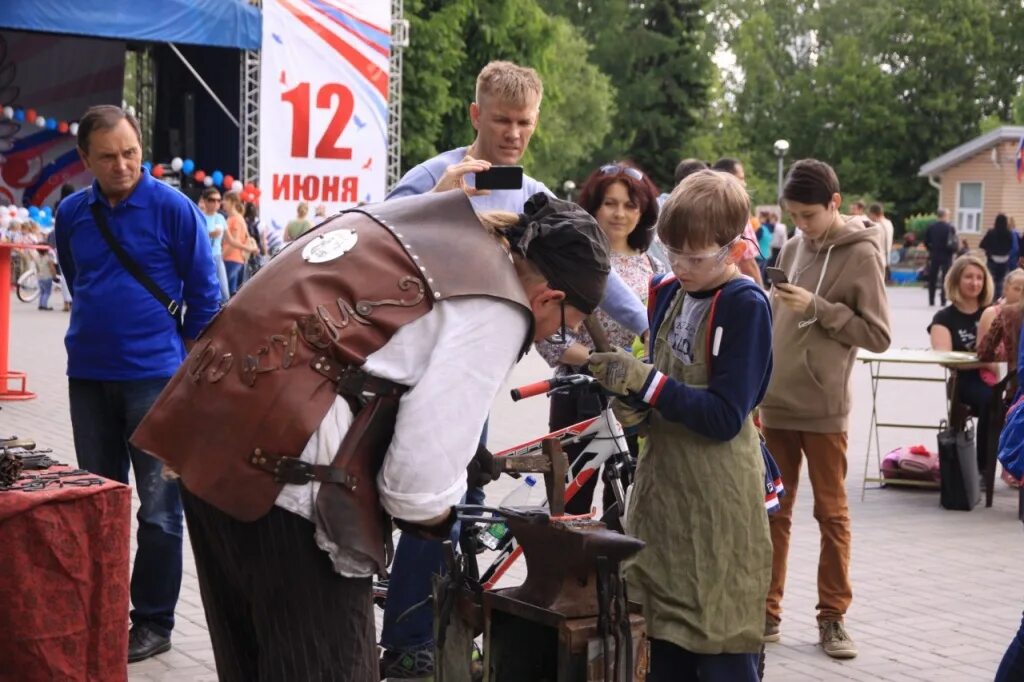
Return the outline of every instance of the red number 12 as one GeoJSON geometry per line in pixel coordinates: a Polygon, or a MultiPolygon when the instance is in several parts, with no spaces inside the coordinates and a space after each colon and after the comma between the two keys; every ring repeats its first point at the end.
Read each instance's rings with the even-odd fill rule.
{"type": "MultiPolygon", "coordinates": [[[[315,149],[315,158],[350,160],[352,156],[352,148],[338,146],[337,142],[352,116],[354,109],[354,98],[350,89],[342,84],[330,83],[321,87],[317,93],[316,106],[320,109],[330,109],[336,97],[337,104],[330,122],[315,149]]],[[[293,106],[293,124],[291,140],[291,156],[305,159],[309,156],[310,124],[310,83],[302,82],[292,89],[281,94],[281,99],[293,106]]]]}

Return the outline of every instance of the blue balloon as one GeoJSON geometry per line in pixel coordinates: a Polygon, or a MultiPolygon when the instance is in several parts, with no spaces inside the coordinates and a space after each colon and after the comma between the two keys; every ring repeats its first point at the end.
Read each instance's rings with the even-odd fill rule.
{"type": "Polygon", "coordinates": [[[58,122],[55,118],[51,118],[47,119],[47,123],[46,127],[50,130],[54,130],[58,127],[58,122]]]}
{"type": "Polygon", "coordinates": [[[23,109],[16,109],[14,113],[14,118],[16,121],[23,122],[25,121],[25,113],[23,109]]]}
{"type": "Polygon", "coordinates": [[[53,226],[53,220],[52,216],[48,215],[42,215],[39,220],[39,224],[43,227],[48,227],[48,228],[53,226]]]}
{"type": "Polygon", "coordinates": [[[152,169],[152,163],[149,161],[144,161],[142,164],[142,168],[148,173],[150,173],[152,169]]]}
{"type": "Polygon", "coordinates": [[[182,172],[187,175],[192,173],[195,168],[195,164],[193,160],[189,159],[184,159],[182,167],[182,172]]]}
{"type": "Polygon", "coordinates": [[[34,221],[38,220],[40,213],[40,209],[36,206],[29,206],[29,214],[30,218],[34,221]]]}
{"type": "Polygon", "coordinates": [[[42,208],[41,211],[44,216],[51,216],[52,214],[52,207],[48,205],[42,208]]]}
{"type": "Polygon", "coordinates": [[[213,180],[214,185],[218,186],[222,186],[224,176],[222,172],[216,169],[211,176],[213,180]]]}

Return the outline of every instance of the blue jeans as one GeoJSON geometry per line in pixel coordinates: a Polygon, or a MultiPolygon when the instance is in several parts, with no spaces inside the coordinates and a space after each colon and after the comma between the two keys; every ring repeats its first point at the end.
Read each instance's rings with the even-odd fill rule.
{"type": "Polygon", "coordinates": [[[142,624],[167,637],[174,627],[174,612],[181,585],[183,522],[178,482],[163,478],[161,462],[131,446],[128,440],[169,379],[107,382],[69,378],[70,409],[78,466],[93,473],[127,484],[129,468],[134,467],[136,487],[141,503],[138,513],[137,549],[130,587],[133,609],[129,614],[133,624],[142,624]]]}
{"type": "Polygon", "coordinates": [[[39,309],[45,309],[49,308],[49,299],[52,291],[53,279],[38,279],[39,293],[39,309]]]}
{"type": "Polygon", "coordinates": [[[240,263],[231,261],[224,261],[224,265],[228,283],[229,294],[233,296],[237,291],[241,284],[242,280],[242,275],[244,268],[244,263],[240,263]]]}
{"type": "Polygon", "coordinates": [[[226,304],[230,297],[230,293],[225,263],[219,252],[219,248],[213,256],[213,261],[217,272],[218,280],[220,285],[221,299],[221,305],[226,304]]]}
{"type": "Polygon", "coordinates": [[[1021,627],[1015,635],[1003,657],[995,677],[995,682],[1015,682],[1019,680],[1024,680],[1024,621],[1022,621],[1021,627]]]}
{"type": "MultiPolygon", "coordinates": [[[[403,532],[399,540],[388,584],[381,635],[381,647],[393,651],[405,651],[433,644],[433,609],[430,604],[416,608],[399,622],[398,618],[415,605],[420,603],[432,595],[432,576],[444,572],[443,543],[424,539],[403,532]]],[[[483,504],[486,496],[481,488],[475,488],[467,491],[464,501],[470,504],[483,504]]],[[[462,525],[456,521],[448,538],[457,549],[462,525]]],[[[486,443],[487,429],[486,423],[479,442],[486,443]]]]}

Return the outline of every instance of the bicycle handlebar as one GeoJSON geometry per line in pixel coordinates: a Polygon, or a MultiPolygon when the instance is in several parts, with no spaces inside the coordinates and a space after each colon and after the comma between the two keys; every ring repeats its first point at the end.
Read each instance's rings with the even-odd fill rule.
{"type": "Polygon", "coordinates": [[[588,385],[597,382],[594,378],[588,375],[576,374],[571,375],[556,377],[546,380],[511,389],[511,396],[513,401],[518,401],[527,398],[549,393],[552,391],[568,386],[583,385],[588,385]]]}

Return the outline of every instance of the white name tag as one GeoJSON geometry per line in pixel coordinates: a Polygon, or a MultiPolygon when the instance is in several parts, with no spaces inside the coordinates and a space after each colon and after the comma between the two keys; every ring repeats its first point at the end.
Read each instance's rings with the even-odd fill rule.
{"type": "Polygon", "coordinates": [[[358,240],[358,236],[354,231],[346,229],[339,229],[318,236],[306,244],[302,252],[303,259],[310,263],[323,263],[331,261],[340,257],[351,250],[358,240]]]}

